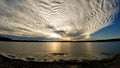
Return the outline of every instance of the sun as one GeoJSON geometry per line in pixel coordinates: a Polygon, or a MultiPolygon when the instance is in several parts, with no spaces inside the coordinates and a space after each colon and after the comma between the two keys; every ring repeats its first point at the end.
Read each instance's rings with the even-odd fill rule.
{"type": "Polygon", "coordinates": [[[60,38],[62,37],[58,34],[51,34],[50,36],[54,38],[60,38]]]}

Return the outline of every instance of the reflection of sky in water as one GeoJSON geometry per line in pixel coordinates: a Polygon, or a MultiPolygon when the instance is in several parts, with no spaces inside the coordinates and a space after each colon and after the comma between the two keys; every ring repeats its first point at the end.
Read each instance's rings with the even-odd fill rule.
{"type": "Polygon", "coordinates": [[[78,42],[79,43],[75,42],[74,43],[64,42],[63,43],[57,42],[43,42],[39,43],[39,42],[34,43],[34,42],[29,43],[25,42],[0,42],[0,52],[4,53],[20,55],[39,55],[43,54],[58,53],[68,53],[68,55],[75,57],[93,56],[104,55],[110,56],[120,53],[120,45],[119,47],[120,42],[102,42],[104,43],[98,42],[100,43],[96,42],[92,42],[94,43],[88,42],[80,42],[82,43],[78,42]]]}

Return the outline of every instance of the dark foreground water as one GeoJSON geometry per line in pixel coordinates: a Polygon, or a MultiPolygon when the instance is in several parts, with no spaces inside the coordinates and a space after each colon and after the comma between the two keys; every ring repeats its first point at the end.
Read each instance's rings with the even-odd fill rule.
{"type": "Polygon", "coordinates": [[[24,56],[24,61],[26,57],[33,57],[38,61],[43,61],[41,60],[45,59],[49,61],[58,60],[62,59],[67,60],[73,59],[73,60],[90,59],[97,59],[97,60],[107,57],[113,56],[120,53],[120,42],[0,42],[0,53],[3,53],[9,55],[15,55],[16,57],[23,58],[24,56]]]}

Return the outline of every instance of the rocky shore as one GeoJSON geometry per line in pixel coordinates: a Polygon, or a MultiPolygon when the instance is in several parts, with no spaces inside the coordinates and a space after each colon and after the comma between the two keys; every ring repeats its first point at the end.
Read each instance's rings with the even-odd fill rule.
{"type": "Polygon", "coordinates": [[[79,62],[74,60],[66,61],[63,60],[51,62],[41,62],[31,61],[33,60],[29,61],[24,61],[20,59],[11,59],[0,54],[0,68],[120,68],[120,55],[116,55],[115,57],[106,59],[98,60],[84,60],[83,62],[79,62]]]}

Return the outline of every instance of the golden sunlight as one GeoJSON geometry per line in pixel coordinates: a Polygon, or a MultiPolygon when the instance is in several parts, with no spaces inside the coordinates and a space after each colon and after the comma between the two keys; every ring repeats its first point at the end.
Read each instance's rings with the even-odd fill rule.
{"type": "Polygon", "coordinates": [[[54,38],[61,38],[61,36],[57,34],[51,34],[50,36],[54,38]]]}

